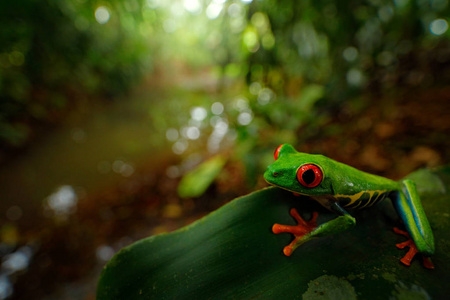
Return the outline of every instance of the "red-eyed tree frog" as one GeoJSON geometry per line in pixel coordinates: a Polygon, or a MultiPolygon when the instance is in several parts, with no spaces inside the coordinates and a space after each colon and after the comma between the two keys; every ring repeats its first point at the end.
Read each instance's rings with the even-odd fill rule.
{"type": "Polygon", "coordinates": [[[294,207],[290,212],[297,222],[297,226],[274,224],[272,230],[276,234],[286,232],[294,234],[295,239],[282,250],[286,256],[290,256],[295,249],[302,244],[312,239],[326,236],[344,231],[354,226],[357,222],[345,209],[359,209],[369,207],[387,198],[391,199],[399,215],[406,226],[407,232],[394,228],[395,232],[406,236],[410,239],[404,243],[396,244],[398,248],[410,247],[409,251],[400,261],[409,266],[412,259],[419,251],[423,256],[423,263],[426,268],[435,268],[429,258],[434,252],[434,237],[417,192],[413,180],[403,180],[398,182],[382,177],[363,172],[354,168],[321,155],[316,155],[297,152],[290,144],[282,144],[275,151],[275,162],[268,167],[264,175],[265,180],[270,184],[300,195],[306,195],[317,201],[326,208],[336,213],[338,217],[321,225],[316,225],[317,212],[314,213],[310,221],[303,220],[294,207]]]}

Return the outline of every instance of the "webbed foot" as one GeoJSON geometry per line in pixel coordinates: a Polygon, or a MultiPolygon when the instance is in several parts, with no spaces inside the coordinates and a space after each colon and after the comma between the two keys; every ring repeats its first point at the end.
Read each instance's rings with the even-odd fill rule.
{"type": "Polygon", "coordinates": [[[273,233],[277,234],[286,232],[291,233],[296,237],[294,239],[288,246],[284,247],[283,252],[286,256],[290,256],[297,247],[311,238],[307,235],[311,232],[317,227],[316,220],[319,214],[316,212],[313,213],[311,220],[307,221],[303,220],[295,208],[292,208],[290,211],[291,216],[296,220],[298,224],[294,226],[286,225],[274,224],[272,228],[273,233]]]}
{"type": "MultiPolygon", "coordinates": [[[[396,247],[400,249],[404,249],[405,247],[409,247],[409,249],[405,256],[400,260],[404,265],[410,266],[412,260],[417,253],[419,253],[416,246],[408,233],[394,226],[393,230],[398,234],[400,234],[408,238],[408,240],[404,242],[396,244],[396,247]]],[[[430,269],[434,269],[434,265],[433,264],[429,258],[423,255],[422,254],[423,260],[423,266],[426,268],[430,269]]]]}

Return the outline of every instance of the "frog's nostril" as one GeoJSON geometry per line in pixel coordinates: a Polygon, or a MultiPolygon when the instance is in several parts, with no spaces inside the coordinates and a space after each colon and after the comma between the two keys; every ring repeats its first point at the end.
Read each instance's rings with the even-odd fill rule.
{"type": "Polygon", "coordinates": [[[280,174],[278,172],[273,172],[273,177],[276,177],[280,174]]]}

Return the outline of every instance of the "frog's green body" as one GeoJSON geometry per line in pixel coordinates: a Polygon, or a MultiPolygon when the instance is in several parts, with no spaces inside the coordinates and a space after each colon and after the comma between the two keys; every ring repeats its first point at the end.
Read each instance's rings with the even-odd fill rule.
{"type": "MultiPolygon", "coordinates": [[[[363,172],[344,164],[338,162],[321,155],[315,155],[297,152],[291,145],[285,144],[277,149],[275,162],[269,166],[264,176],[267,182],[274,185],[301,195],[306,195],[314,199],[327,208],[337,213],[340,217],[315,227],[309,232],[298,234],[292,244],[285,250],[285,254],[289,255],[301,244],[311,239],[343,231],[355,225],[356,221],[345,209],[358,209],[370,207],[386,198],[390,198],[394,204],[416,246],[418,251],[427,256],[431,256],[434,252],[434,241],[430,226],[424,212],[413,182],[409,180],[398,182],[385,178],[363,172]]],[[[273,229],[275,233],[284,232],[293,232],[293,227],[276,224],[273,229]]],[[[301,223],[306,223],[293,215],[301,223]]]]}

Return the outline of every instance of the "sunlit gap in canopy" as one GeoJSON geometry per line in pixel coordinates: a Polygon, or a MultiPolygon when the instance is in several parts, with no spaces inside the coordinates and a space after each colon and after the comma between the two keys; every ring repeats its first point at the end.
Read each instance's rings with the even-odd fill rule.
{"type": "Polygon", "coordinates": [[[193,14],[197,14],[201,13],[203,9],[201,4],[199,0],[184,0],[184,9],[193,14]]]}
{"type": "MultiPolygon", "coordinates": [[[[225,4],[228,0],[212,0],[209,4],[206,9],[206,17],[212,20],[218,18],[222,12],[225,4]]],[[[198,2],[198,0],[185,0],[185,7],[188,10],[186,6],[189,7],[193,6],[194,8],[193,2],[198,2]],[[186,3],[188,3],[190,4],[186,4],[186,3]]],[[[242,3],[250,3],[254,0],[241,0],[242,3]]],[[[229,5],[232,6],[236,4],[234,4],[229,5]]]]}
{"type": "Polygon", "coordinates": [[[206,9],[206,16],[210,19],[216,19],[220,14],[221,13],[224,6],[224,2],[225,4],[226,0],[213,0],[208,6],[206,9]]]}

